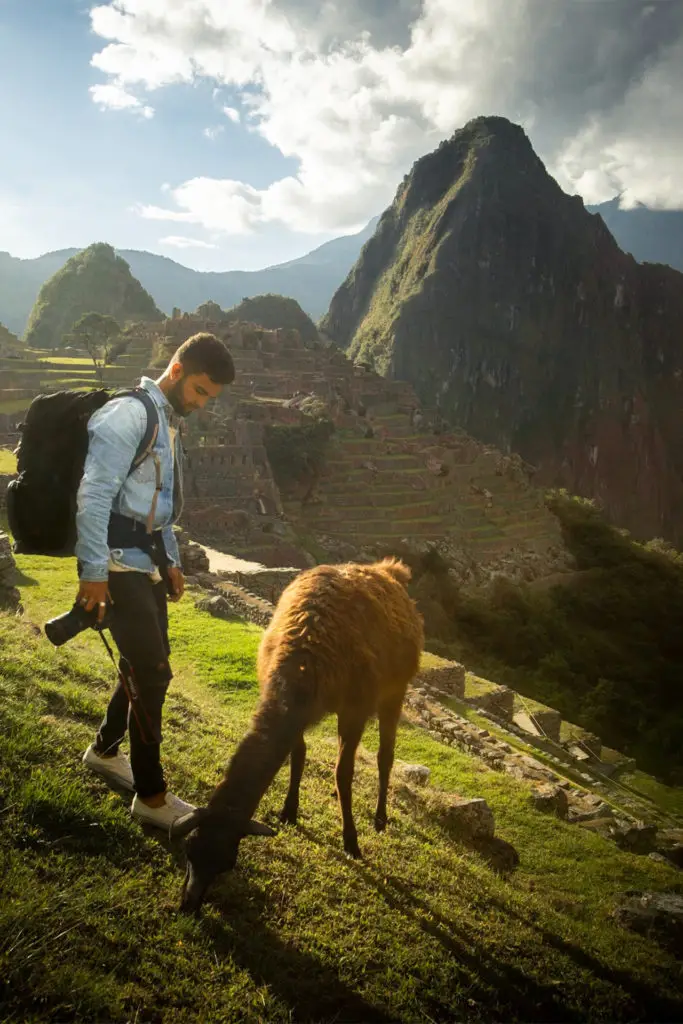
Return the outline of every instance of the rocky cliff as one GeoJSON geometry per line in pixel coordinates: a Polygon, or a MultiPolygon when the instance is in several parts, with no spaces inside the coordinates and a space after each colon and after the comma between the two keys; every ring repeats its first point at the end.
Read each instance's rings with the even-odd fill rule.
{"type": "Polygon", "coordinates": [[[53,348],[58,346],[74,324],[84,313],[94,312],[114,316],[122,325],[126,320],[147,321],[163,320],[163,315],[150,296],[132,274],[125,260],[116,255],[112,247],[103,243],[96,243],[68,259],[65,265],[42,285],[31,314],[26,334],[26,345],[39,348],[53,348]]]}
{"type": "Polygon", "coordinates": [[[321,327],[358,361],[368,361],[387,376],[411,381],[423,402],[473,435],[508,452],[515,451],[537,467],[537,483],[568,487],[572,492],[600,499],[612,520],[643,537],[661,536],[683,542],[683,274],[661,265],[641,265],[619,249],[600,216],[588,213],[579,197],[566,196],[546,171],[521,128],[501,118],[477,118],[416,163],[333,301],[321,327]]]}

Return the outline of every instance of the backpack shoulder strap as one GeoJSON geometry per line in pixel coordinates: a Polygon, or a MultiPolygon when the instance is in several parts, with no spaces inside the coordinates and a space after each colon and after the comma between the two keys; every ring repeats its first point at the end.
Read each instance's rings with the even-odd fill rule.
{"type": "Polygon", "coordinates": [[[159,422],[158,409],[152,397],[142,388],[135,387],[131,389],[116,392],[111,397],[133,397],[141,401],[146,410],[147,416],[147,422],[145,432],[139,444],[129,470],[129,474],[146,459],[151,452],[158,436],[159,422]]]}

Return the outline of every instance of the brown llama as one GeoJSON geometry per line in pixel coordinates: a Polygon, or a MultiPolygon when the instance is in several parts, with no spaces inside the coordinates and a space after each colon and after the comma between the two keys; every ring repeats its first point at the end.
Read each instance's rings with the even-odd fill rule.
{"type": "Polygon", "coordinates": [[[387,790],[394,757],[395,737],[406,689],[418,669],[423,642],[423,621],[407,591],[411,569],[396,559],[390,558],[371,564],[322,565],[301,573],[284,591],[260,645],[257,667],[261,690],[260,701],[248,731],[236,749],[223,780],[204,806],[177,820],[169,830],[173,838],[187,835],[187,865],[180,910],[198,913],[212,879],[235,866],[240,840],[246,835],[274,835],[273,829],[251,819],[262,797],[289,754],[290,758],[290,784],[279,820],[295,825],[299,806],[299,788],[306,757],[305,731],[330,713],[337,713],[339,744],[335,783],[342,816],[344,849],[351,857],[361,857],[352,811],[351,791],[356,751],[368,719],[377,712],[379,725],[379,791],[374,821],[376,831],[383,831],[387,823],[387,790]]]}

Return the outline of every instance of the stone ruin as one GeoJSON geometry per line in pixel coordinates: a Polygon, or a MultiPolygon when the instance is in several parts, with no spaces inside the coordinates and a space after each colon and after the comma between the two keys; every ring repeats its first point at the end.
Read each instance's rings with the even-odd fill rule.
{"type": "MultiPolygon", "coordinates": [[[[163,358],[193,333],[206,329],[226,338],[236,365],[236,380],[210,408],[190,418],[183,426],[182,441],[187,454],[185,504],[182,525],[200,541],[269,566],[305,567],[320,557],[334,561],[373,556],[373,549],[403,543],[436,545],[467,582],[479,584],[498,572],[527,580],[568,567],[558,525],[530,481],[534,471],[515,456],[507,456],[450,428],[432,411],[421,408],[409,384],[387,379],[349,361],[336,347],[320,341],[306,347],[295,330],[267,330],[248,323],[219,323],[178,312],[162,323],[131,327],[129,350],[106,372],[112,387],[129,384],[142,373],[159,373],[148,365],[153,347],[163,358]],[[297,426],[312,422],[307,411],[316,409],[331,419],[336,429],[321,473],[303,490],[276,484],[263,440],[266,426],[297,426]]],[[[36,382],[45,372],[54,383],[41,389],[60,388],[58,364],[12,361],[10,388],[13,406],[32,399],[36,382]]],[[[21,411],[0,416],[0,445],[15,447],[21,411]]],[[[73,382],[92,380],[92,371],[87,366],[68,370],[73,382]]]]}
{"type": "Polygon", "coordinates": [[[18,575],[15,560],[13,555],[9,536],[4,532],[0,530],[0,610],[7,611],[21,611],[21,602],[20,593],[16,585],[18,575]]]}

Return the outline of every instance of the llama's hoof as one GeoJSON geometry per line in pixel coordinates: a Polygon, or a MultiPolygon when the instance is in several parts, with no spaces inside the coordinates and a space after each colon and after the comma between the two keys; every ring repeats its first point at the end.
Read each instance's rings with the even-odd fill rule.
{"type": "Polygon", "coordinates": [[[288,808],[285,804],[279,815],[279,821],[283,824],[296,825],[298,817],[298,810],[288,808]]]}
{"type": "Polygon", "coordinates": [[[374,827],[377,832],[382,832],[386,829],[388,821],[386,817],[380,816],[376,816],[374,820],[374,827]]]}
{"type": "Polygon", "coordinates": [[[362,855],[356,838],[344,841],[344,849],[346,854],[353,859],[362,859],[362,855]]]}

